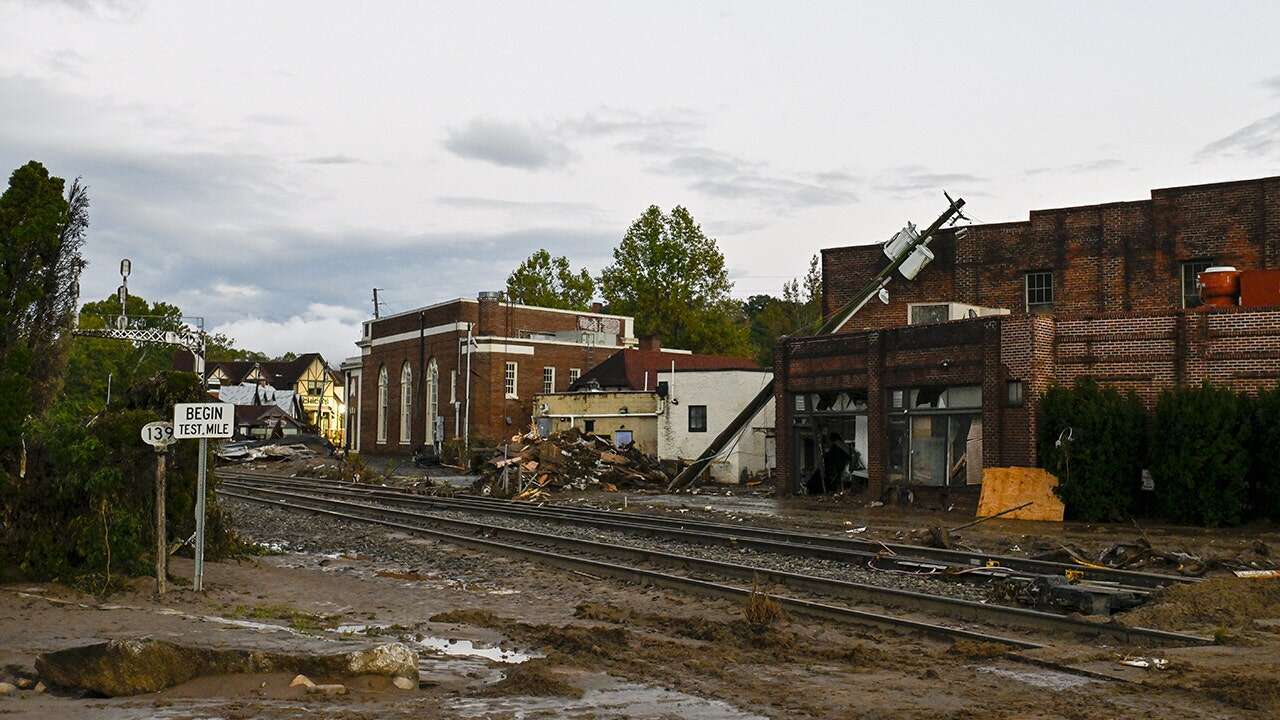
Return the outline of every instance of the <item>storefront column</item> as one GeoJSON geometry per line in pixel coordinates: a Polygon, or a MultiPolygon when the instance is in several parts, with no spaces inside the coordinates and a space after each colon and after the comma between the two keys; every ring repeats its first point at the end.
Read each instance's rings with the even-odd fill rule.
{"type": "Polygon", "coordinates": [[[879,498],[883,491],[886,471],[887,416],[886,393],[881,385],[883,362],[883,347],[880,331],[868,332],[866,361],[867,371],[867,446],[868,497],[879,498]]]}

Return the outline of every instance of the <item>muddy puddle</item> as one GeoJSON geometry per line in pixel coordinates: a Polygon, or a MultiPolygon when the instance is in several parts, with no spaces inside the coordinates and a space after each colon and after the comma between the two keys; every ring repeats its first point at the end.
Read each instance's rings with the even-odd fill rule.
{"type": "MultiPolygon", "coordinates": [[[[469,640],[425,635],[405,635],[401,641],[427,652],[450,657],[471,657],[504,664],[516,664],[525,662],[541,655],[506,649],[496,645],[469,640]]],[[[391,626],[373,624],[375,625],[341,625],[333,630],[340,634],[368,634],[370,630],[383,630],[391,626]]]]}
{"type": "Polygon", "coordinates": [[[574,678],[574,683],[585,690],[581,698],[545,697],[529,697],[525,696],[490,698],[459,697],[446,702],[444,707],[462,717],[510,717],[518,720],[525,718],[582,717],[629,720],[679,718],[691,720],[764,720],[763,716],[744,712],[722,701],[707,699],[684,693],[621,681],[603,674],[589,674],[574,678]]]}
{"type": "Polygon", "coordinates": [[[1096,681],[1086,677],[1047,669],[1019,670],[990,666],[977,666],[976,671],[982,673],[987,673],[1014,680],[1036,687],[1055,690],[1063,690],[1079,687],[1096,681]]]}

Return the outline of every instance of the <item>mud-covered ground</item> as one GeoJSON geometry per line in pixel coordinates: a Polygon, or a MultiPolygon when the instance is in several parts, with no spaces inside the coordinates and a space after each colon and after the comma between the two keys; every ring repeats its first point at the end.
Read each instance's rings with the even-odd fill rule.
{"type": "MultiPolygon", "coordinates": [[[[741,605],[649,589],[488,555],[368,526],[232,502],[236,525],[245,535],[284,552],[237,563],[210,563],[203,597],[181,589],[158,601],[151,597],[147,580],[106,600],[82,596],[57,586],[25,584],[0,587],[0,668],[28,673],[38,652],[102,639],[144,635],[231,646],[332,648],[396,636],[422,652],[422,687],[414,692],[365,686],[344,697],[319,699],[288,688],[288,677],[203,678],[157,694],[119,699],[89,699],[27,691],[0,699],[0,714],[16,717],[193,718],[199,717],[684,718],[932,718],[1274,717],[1280,708],[1273,684],[1280,670],[1274,623],[1280,609],[1265,580],[1242,586],[1204,585],[1145,609],[1142,623],[1221,636],[1224,646],[1156,651],[1083,645],[1061,637],[1050,650],[1031,653],[1061,665],[1088,668],[1088,676],[1011,660],[998,648],[792,618],[760,623],[747,622],[741,605]],[[1126,655],[1167,659],[1164,671],[1121,665],[1126,655]]],[[[190,563],[178,560],[173,574],[189,577],[190,563]]]]}

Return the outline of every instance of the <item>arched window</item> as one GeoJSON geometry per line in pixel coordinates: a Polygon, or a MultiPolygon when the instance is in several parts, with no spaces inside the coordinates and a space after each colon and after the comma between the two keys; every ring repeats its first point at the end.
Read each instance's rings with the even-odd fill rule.
{"type": "Polygon", "coordinates": [[[412,391],[412,373],[410,364],[407,360],[402,366],[400,396],[400,434],[399,439],[401,444],[407,444],[411,441],[412,403],[413,398],[412,391]]]}
{"type": "Polygon", "coordinates": [[[437,361],[433,358],[428,365],[427,372],[426,403],[427,411],[425,435],[425,442],[430,445],[444,438],[436,438],[436,419],[439,413],[439,375],[437,361]]]}
{"type": "Polygon", "coordinates": [[[385,366],[381,366],[379,371],[378,380],[378,401],[377,424],[377,441],[384,444],[387,440],[388,390],[388,374],[385,366]]]}

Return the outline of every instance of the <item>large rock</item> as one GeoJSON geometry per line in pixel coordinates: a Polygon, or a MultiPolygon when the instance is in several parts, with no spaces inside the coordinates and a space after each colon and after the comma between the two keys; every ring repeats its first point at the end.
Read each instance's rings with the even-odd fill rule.
{"type": "Polygon", "coordinates": [[[277,672],[291,672],[320,677],[344,677],[358,675],[380,675],[417,679],[417,653],[401,643],[389,643],[357,651],[331,654],[288,653],[186,646],[164,641],[144,638],[112,641],[68,649],[40,655],[36,661],[36,668],[43,680],[54,686],[85,690],[107,696],[125,696],[158,691],[204,675],[277,672]]]}

